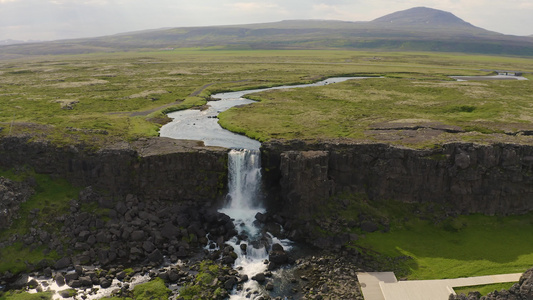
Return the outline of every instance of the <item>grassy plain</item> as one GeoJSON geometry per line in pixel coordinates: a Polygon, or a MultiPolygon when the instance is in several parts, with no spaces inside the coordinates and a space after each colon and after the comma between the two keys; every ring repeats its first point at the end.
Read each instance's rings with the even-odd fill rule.
{"type": "Polygon", "coordinates": [[[533,242],[533,231],[532,214],[524,216],[504,217],[492,217],[476,215],[468,216],[461,216],[449,223],[436,224],[432,221],[413,219],[401,226],[391,226],[390,232],[368,234],[358,242],[358,246],[375,251],[387,257],[409,257],[413,260],[404,260],[405,264],[399,267],[405,271],[403,275],[410,279],[440,279],[524,272],[533,265],[533,254],[530,246],[533,242]]]}
{"type": "MultiPolygon", "coordinates": [[[[421,107],[432,107],[434,115],[455,109],[454,102],[466,102],[485,93],[513,94],[511,98],[524,102],[523,95],[515,95],[517,91],[531,92],[531,84],[522,82],[490,84],[465,83],[450,87],[447,75],[475,75],[486,74],[478,69],[516,69],[533,72],[533,59],[462,55],[458,54],[368,52],[321,50],[264,50],[236,51],[184,49],[172,51],[36,57],[22,60],[0,60],[0,136],[33,133],[36,137],[63,143],[79,141],[98,144],[158,135],[158,127],[167,120],[163,112],[203,105],[207,97],[215,92],[311,82],[331,76],[370,75],[388,75],[386,80],[372,80],[328,87],[287,92],[283,91],[261,96],[262,104],[234,110],[220,117],[226,127],[264,140],[272,138],[362,137],[361,130],[371,121],[397,117],[391,114],[379,116],[381,104],[389,102],[396,107],[394,112],[403,111],[401,118],[421,118],[426,116],[410,115],[421,107]],[[480,91],[470,98],[458,98],[467,94],[466,90],[480,91]],[[412,100],[400,95],[414,93],[420,96],[412,100]],[[265,114],[271,116],[274,111],[276,117],[265,123],[265,114]],[[440,111],[432,102],[444,101],[440,111]],[[292,101],[297,101],[306,108],[296,107],[292,101]],[[415,109],[407,109],[414,104],[415,109]]],[[[444,119],[454,121],[464,116],[489,118],[497,114],[498,104],[491,98],[477,110],[475,115],[459,113],[444,119]]],[[[526,109],[523,115],[505,119],[520,122],[529,117],[526,109]]],[[[516,109],[521,109],[525,105],[517,104],[516,109]]],[[[511,104],[502,103],[502,108],[511,104]]]]}

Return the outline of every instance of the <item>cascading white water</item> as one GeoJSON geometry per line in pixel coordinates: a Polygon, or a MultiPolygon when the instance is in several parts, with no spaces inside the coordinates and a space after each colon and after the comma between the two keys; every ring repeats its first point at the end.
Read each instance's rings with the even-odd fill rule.
{"type": "MultiPolygon", "coordinates": [[[[263,235],[260,228],[255,221],[255,217],[258,212],[264,213],[265,209],[261,205],[261,198],[260,187],[261,179],[260,152],[257,150],[231,150],[229,154],[228,172],[229,182],[228,203],[219,211],[226,214],[232,218],[240,236],[234,237],[226,243],[233,247],[238,255],[234,267],[238,270],[241,275],[247,275],[250,279],[259,273],[266,272],[267,266],[264,262],[268,257],[268,252],[272,243],[278,243],[283,245],[284,249],[288,251],[288,245],[269,234],[263,235]],[[246,250],[242,250],[241,245],[246,245],[246,250]],[[247,240],[241,240],[242,236],[247,236],[247,240]]],[[[254,295],[258,297],[264,289],[255,280],[249,280],[243,284],[242,290],[235,290],[229,299],[254,299],[254,295]]]]}
{"type": "Polygon", "coordinates": [[[258,229],[252,224],[255,219],[256,212],[264,212],[264,208],[260,207],[260,193],[261,171],[260,152],[257,150],[247,150],[249,149],[237,150],[230,150],[228,165],[228,193],[226,206],[220,211],[232,217],[235,221],[239,223],[238,231],[242,231],[248,235],[256,235],[258,229]]]}

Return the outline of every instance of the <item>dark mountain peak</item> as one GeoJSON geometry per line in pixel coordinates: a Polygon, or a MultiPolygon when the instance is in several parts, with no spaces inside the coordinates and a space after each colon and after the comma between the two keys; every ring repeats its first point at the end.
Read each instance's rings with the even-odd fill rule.
{"type": "Polygon", "coordinates": [[[449,26],[460,27],[467,27],[474,28],[474,26],[449,12],[425,7],[415,7],[407,10],[395,12],[376,19],[370,22],[379,24],[390,23],[399,26],[405,25],[412,26],[421,25],[419,26],[442,27],[449,26]]]}

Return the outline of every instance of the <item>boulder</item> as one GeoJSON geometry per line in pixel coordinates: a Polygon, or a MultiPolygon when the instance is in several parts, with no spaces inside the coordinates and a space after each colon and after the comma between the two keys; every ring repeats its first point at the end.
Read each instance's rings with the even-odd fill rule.
{"type": "Polygon", "coordinates": [[[69,257],[64,257],[56,261],[56,263],[54,265],[54,269],[58,270],[67,268],[70,265],[71,261],[69,257]]]}
{"type": "Polygon", "coordinates": [[[170,222],[166,223],[165,224],[161,230],[161,236],[169,240],[172,240],[177,238],[180,232],[179,228],[175,226],[170,222]]]}
{"type": "Polygon", "coordinates": [[[160,263],[162,262],[164,257],[163,256],[159,249],[157,249],[155,250],[147,256],[148,261],[151,262],[156,263],[160,263]]]}
{"type": "Polygon", "coordinates": [[[106,278],[100,278],[100,284],[101,288],[109,288],[111,286],[112,282],[112,281],[106,278]]]}
{"type": "Polygon", "coordinates": [[[145,234],[144,231],[140,230],[136,230],[131,233],[131,240],[136,241],[140,241],[144,239],[145,238],[145,234]]]}
{"type": "Polygon", "coordinates": [[[92,287],[93,283],[92,279],[89,276],[79,277],[80,282],[83,287],[92,287]]]}
{"type": "Polygon", "coordinates": [[[371,233],[379,230],[378,224],[377,226],[374,222],[368,221],[363,221],[360,226],[361,230],[367,232],[371,233]]]}
{"type": "Polygon", "coordinates": [[[228,279],[224,282],[224,287],[226,290],[230,290],[234,288],[233,287],[237,282],[237,280],[233,277],[232,277],[228,279]]]}
{"type": "Polygon", "coordinates": [[[63,275],[59,274],[58,273],[55,277],[55,281],[58,286],[60,287],[64,285],[65,285],[65,279],[63,275]]]}
{"type": "Polygon", "coordinates": [[[266,277],[264,273],[259,273],[255,275],[250,279],[257,281],[259,283],[264,283],[266,281],[266,277]]]}

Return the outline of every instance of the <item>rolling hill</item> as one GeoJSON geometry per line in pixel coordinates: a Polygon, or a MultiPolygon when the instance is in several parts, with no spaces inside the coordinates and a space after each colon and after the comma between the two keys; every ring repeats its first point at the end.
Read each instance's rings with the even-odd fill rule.
{"type": "Polygon", "coordinates": [[[506,35],[479,28],[457,17],[449,12],[423,7],[418,7],[393,13],[368,22],[357,22],[314,20],[289,20],[271,23],[225,26],[169,28],[157,30],[150,30],[93,38],[55,41],[51,42],[4,46],[0,47],[0,58],[22,55],[63,54],[149,50],[176,48],[198,47],[224,49],[362,49],[420,51],[434,51],[533,56],[533,39],[526,37],[506,35]]]}

